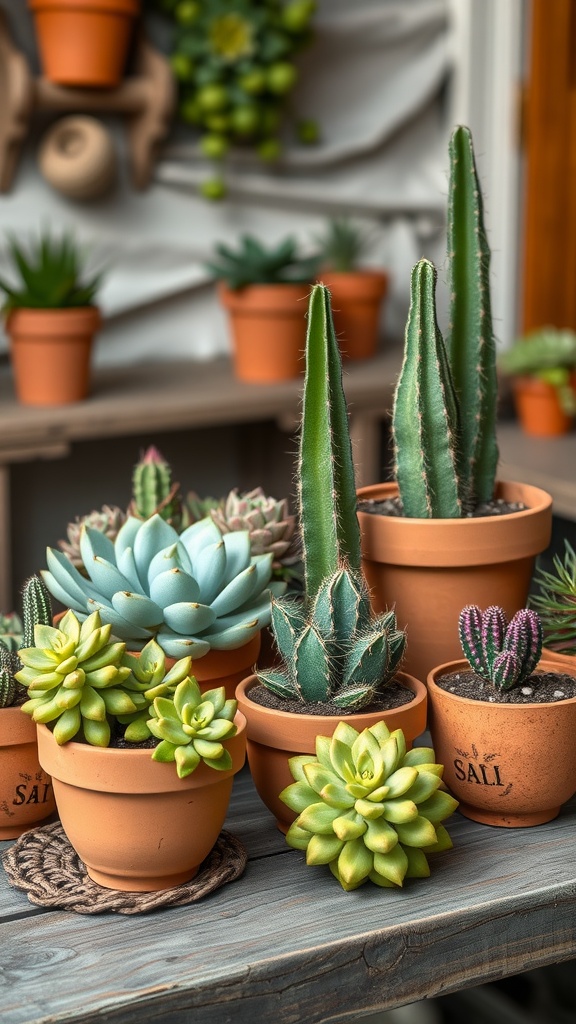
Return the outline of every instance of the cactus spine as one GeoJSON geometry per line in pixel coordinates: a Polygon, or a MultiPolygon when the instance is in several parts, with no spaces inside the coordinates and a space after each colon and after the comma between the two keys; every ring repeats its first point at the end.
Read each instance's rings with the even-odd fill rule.
{"type": "Polygon", "coordinates": [[[462,515],[461,488],[457,470],[457,447],[459,435],[459,418],[457,401],[443,339],[436,320],[435,297],[436,271],[432,263],[423,259],[412,269],[410,309],[406,328],[404,358],[394,400],[393,427],[397,480],[405,515],[412,518],[458,518],[462,515]]]}
{"type": "Polygon", "coordinates": [[[462,125],[454,129],[449,146],[450,172],[448,223],[449,277],[451,297],[451,330],[447,345],[454,382],[461,409],[466,411],[461,420],[458,465],[463,488],[465,508],[472,509],[477,503],[492,499],[498,458],[496,435],[497,380],[496,371],[496,349],[493,333],[489,282],[490,252],[484,225],[482,195],[476,167],[470,130],[462,125]]]}

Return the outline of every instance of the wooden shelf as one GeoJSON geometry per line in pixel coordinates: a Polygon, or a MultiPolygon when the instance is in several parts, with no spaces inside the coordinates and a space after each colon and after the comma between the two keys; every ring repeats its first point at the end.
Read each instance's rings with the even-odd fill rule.
{"type": "Polygon", "coordinates": [[[499,425],[498,438],[500,449],[500,467],[499,474],[503,479],[520,480],[542,488],[552,495],[554,514],[576,522],[576,432],[557,437],[547,438],[530,437],[522,432],[516,422],[507,422],[499,425]]]}
{"type": "Polygon", "coordinates": [[[87,916],[30,906],[24,894],[10,888],[3,873],[0,878],[0,935],[3,975],[2,1024],[44,1024],[48,1021],[84,1024],[168,1024],[188,1020],[203,1024],[232,1019],[238,1024],[275,1020],[276,1024],[336,1022],[574,957],[576,949],[574,830],[576,826],[576,801],[565,806],[557,820],[534,828],[500,829],[474,823],[456,813],[447,823],[455,848],[432,859],[432,877],[408,882],[403,890],[388,890],[369,885],[345,894],[326,868],[307,868],[303,853],[289,849],[254,790],[247,770],[236,779],[226,827],[243,841],[250,857],[244,876],[196,904],[135,917],[110,914],[87,916]]]}

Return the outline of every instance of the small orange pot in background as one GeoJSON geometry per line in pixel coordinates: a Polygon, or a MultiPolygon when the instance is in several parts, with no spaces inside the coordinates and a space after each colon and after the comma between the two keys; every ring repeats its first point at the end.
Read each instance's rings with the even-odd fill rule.
{"type": "Polygon", "coordinates": [[[522,429],[527,435],[540,437],[557,436],[569,432],[573,422],[571,417],[562,409],[556,388],[548,382],[532,376],[518,376],[513,379],[512,384],[516,412],[522,429]]]}
{"type": "Polygon", "coordinates": [[[84,399],[89,392],[90,363],[93,338],[101,323],[100,310],[94,306],[64,309],[36,309],[18,308],[11,311],[7,319],[6,328],[9,337],[11,361],[14,373],[17,399],[24,404],[45,406],[69,404],[84,399]]]}
{"type": "Polygon", "coordinates": [[[247,719],[247,753],[253,782],[261,799],[274,816],[279,829],[285,833],[297,816],[279,798],[280,791],[293,782],[288,763],[290,757],[300,754],[315,754],[316,735],[331,736],[340,720],[344,720],[360,732],[383,719],[390,730],[403,729],[408,748],[426,728],[427,691],[423,683],[400,671],[395,677],[397,681],[413,691],[416,697],[409,703],[389,711],[361,712],[354,714],[315,715],[291,713],[265,707],[250,700],[249,691],[259,683],[254,674],[241,682],[236,691],[239,709],[247,719]]]}
{"type": "Polygon", "coordinates": [[[388,287],[388,276],[384,271],[370,270],[360,270],[347,272],[328,271],[322,275],[321,279],[331,293],[334,324],[342,355],[352,359],[364,359],[373,357],[377,351],[382,306],[388,287]]]}
{"type": "Polygon", "coordinates": [[[232,334],[234,368],[237,379],[252,383],[270,383],[298,377],[304,370],[304,352],[306,337],[306,303],[311,287],[307,284],[264,284],[250,285],[234,291],[221,281],[218,287],[218,295],[229,316],[232,334]]]}
{"type": "Polygon", "coordinates": [[[0,708],[0,840],[16,838],[50,816],[55,810],[55,802],[51,779],[40,767],[37,744],[35,723],[18,707],[0,708]]]}
{"type": "Polygon", "coordinates": [[[43,74],[49,81],[66,86],[112,88],[119,84],[123,76],[134,22],[140,11],[140,0],[27,0],[33,14],[43,74]]]}

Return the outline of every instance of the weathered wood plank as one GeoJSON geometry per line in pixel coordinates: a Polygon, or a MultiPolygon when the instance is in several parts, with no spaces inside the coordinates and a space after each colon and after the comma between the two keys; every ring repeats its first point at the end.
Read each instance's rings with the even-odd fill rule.
{"type": "Polygon", "coordinates": [[[557,821],[527,830],[492,829],[454,815],[449,825],[456,849],[435,859],[431,879],[410,882],[402,892],[367,887],[345,894],[325,869],[307,869],[302,854],[288,849],[252,790],[250,778],[240,777],[228,824],[244,841],[251,857],[244,877],[196,905],[129,919],[111,915],[88,918],[56,911],[10,918],[13,901],[6,896],[6,880],[0,880],[0,943],[3,950],[0,990],[3,1024],[46,1024],[65,1020],[77,1024],[151,1022],[209,1024],[273,1019],[280,1024],[345,1020],[357,1014],[448,991],[576,955],[576,864],[573,852],[576,800],[566,807],[557,821]]]}

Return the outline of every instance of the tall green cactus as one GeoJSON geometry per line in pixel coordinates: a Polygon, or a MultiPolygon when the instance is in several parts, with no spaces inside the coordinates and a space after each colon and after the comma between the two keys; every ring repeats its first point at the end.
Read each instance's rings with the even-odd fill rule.
{"type": "Polygon", "coordinates": [[[14,704],[17,688],[17,684],[14,678],[14,674],[20,666],[17,654],[13,651],[9,651],[5,644],[0,641],[0,709],[10,707],[14,704]]]}
{"type": "Polygon", "coordinates": [[[181,485],[172,482],[172,468],[155,446],[150,446],[135,466],[132,479],[133,495],[127,514],[143,520],[150,519],[154,514],[158,514],[178,530],[182,527],[182,503],[179,491],[181,485]]]}
{"type": "Polygon", "coordinates": [[[397,481],[405,515],[412,518],[459,518],[462,514],[461,483],[458,474],[458,440],[460,432],[458,405],[443,339],[436,320],[435,291],[437,273],[432,263],[423,259],[412,269],[410,309],[406,329],[404,359],[394,398],[393,427],[397,481]]]}
{"type": "Polygon", "coordinates": [[[298,464],[299,497],[306,595],[312,601],[328,577],[344,566],[360,573],[361,561],[359,527],[356,512],[355,480],[346,401],[343,388],[341,359],[332,319],[330,295],[325,286],[317,285],[312,290],[308,315],[308,333],[306,349],[306,368],[303,397],[301,437],[298,464]]]}
{"type": "Polygon", "coordinates": [[[476,167],[471,132],[467,127],[457,126],[452,134],[449,145],[450,171],[448,223],[449,283],[451,298],[450,320],[451,328],[447,342],[453,378],[460,406],[463,411],[458,456],[458,470],[462,483],[465,509],[470,510],[479,502],[491,499],[493,495],[498,455],[496,436],[497,393],[496,348],[493,333],[490,292],[490,250],[484,225],[482,193],[476,167]]]}
{"type": "Polygon", "coordinates": [[[23,633],[20,648],[32,647],[35,643],[34,636],[34,629],[36,625],[52,625],[52,608],[49,593],[42,579],[38,575],[33,575],[25,581],[22,591],[23,615],[23,633]]]}

